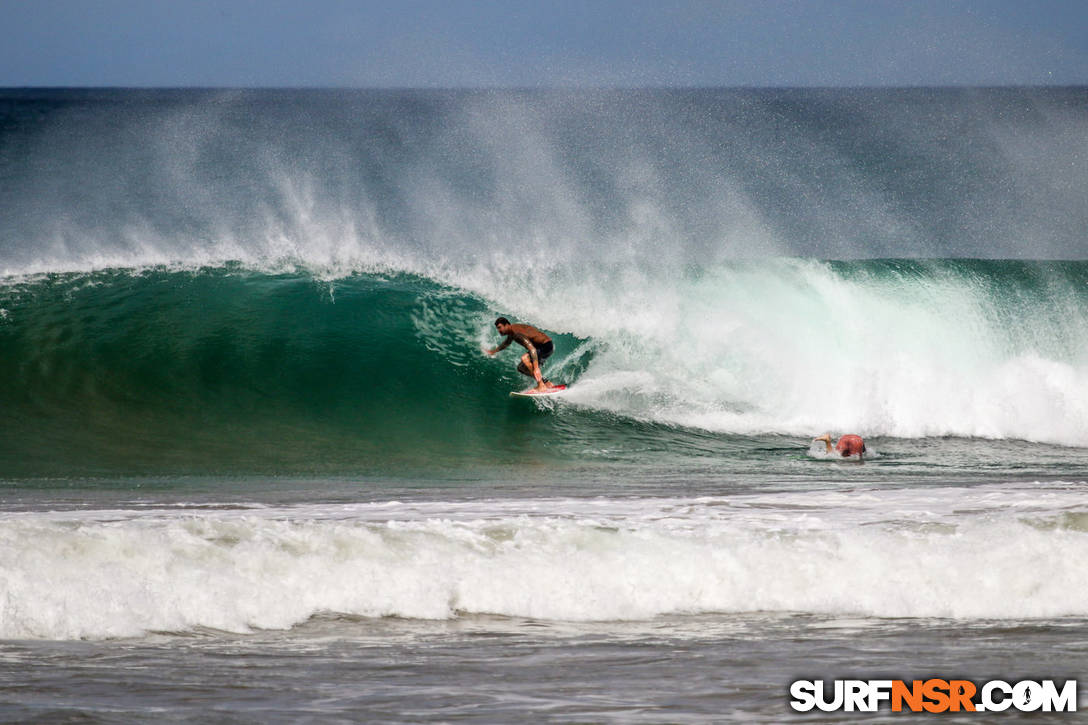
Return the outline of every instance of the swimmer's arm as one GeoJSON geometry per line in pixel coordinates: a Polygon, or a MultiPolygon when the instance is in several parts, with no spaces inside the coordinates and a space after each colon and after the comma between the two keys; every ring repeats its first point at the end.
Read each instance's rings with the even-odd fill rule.
{"type": "Polygon", "coordinates": [[[831,442],[831,438],[830,434],[825,434],[822,436],[814,438],[814,442],[820,441],[825,443],[826,452],[831,453],[832,449],[831,442]]]}

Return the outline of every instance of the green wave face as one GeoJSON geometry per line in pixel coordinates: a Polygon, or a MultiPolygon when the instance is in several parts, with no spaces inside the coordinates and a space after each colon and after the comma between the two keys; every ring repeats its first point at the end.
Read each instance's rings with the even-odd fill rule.
{"type": "Polygon", "coordinates": [[[500,365],[481,354],[480,335],[494,317],[482,301],[415,278],[357,276],[325,284],[303,275],[268,276],[220,269],[197,272],[103,273],[55,277],[6,288],[0,298],[5,317],[0,325],[0,399],[7,421],[0,442],[0,469],[10,474],[108,470],[147,471],[293,470],[306,471],[381,469],[395,463],[440,465],[451,457],[501,456],[527,446],[540,422],[530,408],[510,414],[505,394],[520,383],[509,371],[513,358],[500,365]]]}

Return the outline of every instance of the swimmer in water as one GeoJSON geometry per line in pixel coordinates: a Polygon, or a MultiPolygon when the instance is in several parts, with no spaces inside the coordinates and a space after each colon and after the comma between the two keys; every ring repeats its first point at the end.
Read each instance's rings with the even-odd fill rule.
{"type": "MultiPolygon", "coordinates": [[[[842,457],[848,457],[853,455],[857,455],[859,460],[863,460],[863,455],[866,451],[866,447],[864,441],[860,436],[853,434],[848,434],[842,436],[835,445],[835,450],[839,452],[842,457]]],[[[831,434],[825,434],[813,440],[825,442],[827,454],[832,452],[831,434]]]]}

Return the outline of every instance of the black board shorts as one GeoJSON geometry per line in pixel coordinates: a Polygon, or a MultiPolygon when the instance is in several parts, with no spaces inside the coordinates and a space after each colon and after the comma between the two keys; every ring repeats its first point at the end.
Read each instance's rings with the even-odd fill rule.
{"type": "Polygon", "coordinates": [[[549,340],[549,341],[539,346],[535,345],[533,346],[536,348],[538,361],[542,361],[551,356],[554,351],[554,347],[553,342],[549,340]]]}

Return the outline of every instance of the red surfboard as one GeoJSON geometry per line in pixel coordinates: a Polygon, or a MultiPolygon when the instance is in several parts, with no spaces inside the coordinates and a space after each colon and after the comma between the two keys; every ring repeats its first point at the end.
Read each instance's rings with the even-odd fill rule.
{"type": "Polygon", "coordinates": [[[553,387],[543,391],[539,391],[532,389],[521,391],[514,391],[510,393],[510,396],[515,397],[525,397],[550,396],[564,391],[567,389],[567,385],[563,384],[556,384],[553,387]]]}

